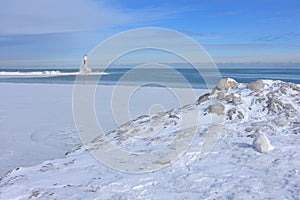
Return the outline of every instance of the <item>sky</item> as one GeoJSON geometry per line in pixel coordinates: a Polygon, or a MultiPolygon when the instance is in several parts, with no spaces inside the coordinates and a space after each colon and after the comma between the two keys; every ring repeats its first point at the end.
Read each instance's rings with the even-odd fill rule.
{"type": "Polygon", "coordinates": [[[83,55],[90,52],[95,46],[109,37],[120,32],[136,28],[149,27],[158,27],[172,29],[183,33],[195,40],[204,47],[215,62],[224,63],[300,63],[300,0],[254,0],[250,1],[232,0],[173,0],[169,1],[159,0],[122,0],[25,0],[0,0],[0,66],[25,66],[30,65],[34,66],[51,65],[57,66],[81,64],[83,55]]]}

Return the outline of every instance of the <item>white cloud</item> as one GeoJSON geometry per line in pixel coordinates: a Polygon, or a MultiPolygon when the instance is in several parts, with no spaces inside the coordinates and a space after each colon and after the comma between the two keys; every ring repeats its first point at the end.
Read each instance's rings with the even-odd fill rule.
{"type": "Polygon", "coordinates": [[[299,53],[262,53],[258,55],[250,55],[236,56],[232,55],[224,56],[217,56],[211,55],[213,59],[216,63],[250,63],[254,62],[269,63],[300,63],[300,60],[299,53]]]}
{"type": "Polygon", "coordinates": [[[25,34],[35,34],[52,33],[76,31],[90,30],[95,29],[120,25],[123,24],[130,23],[135,20],[133,16],[126,13],[103,2],[91,0],[5,0],[1,2],[0,11],[0,35],[25,34]]]}

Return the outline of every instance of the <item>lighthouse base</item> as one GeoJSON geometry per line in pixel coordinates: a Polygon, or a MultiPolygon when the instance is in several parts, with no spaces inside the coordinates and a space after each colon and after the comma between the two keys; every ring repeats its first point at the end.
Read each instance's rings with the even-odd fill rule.
{"type": "Polygon", "coordinates": [[[85,66],[80,69],[80,74],[90,74],[91,73],[91,69],[89,67],[85,66]]]}

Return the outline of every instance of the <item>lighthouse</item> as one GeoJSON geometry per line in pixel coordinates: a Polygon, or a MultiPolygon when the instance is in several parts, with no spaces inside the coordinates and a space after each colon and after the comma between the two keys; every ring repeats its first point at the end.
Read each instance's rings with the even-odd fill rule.
{"type": "Polygon", "coordinates": [[[83,67],[80,69],[80,73],[83,74],[87,74],[91,73],[91,69],[88,67],[87,60],[87,55],[84,55],[83,63],[83,67]]]}

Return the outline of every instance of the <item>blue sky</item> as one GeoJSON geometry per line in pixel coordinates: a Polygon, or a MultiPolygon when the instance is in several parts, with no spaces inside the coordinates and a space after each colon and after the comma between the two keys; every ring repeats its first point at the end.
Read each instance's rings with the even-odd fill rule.
{"type": "Polygon", "coordinates": [[[274,62],[282,63],[293,62],[300,63],[300,0],[254,0],[250,1],[232,0],[174,0],[170,1],[156,0],[147,1],[137,0],[107,0],[103,1],[97,0],[0,0],[0,65],[20,66],[25,65],[75,65],[81,62],[83,54],[88,52],[106,38],[121,31],[149,26],[168,28],[182,32],[193,38],[206,48],[208,52],[216,62],[274,62]]]}

